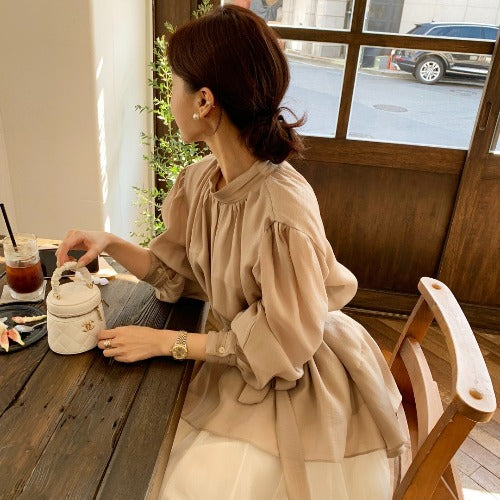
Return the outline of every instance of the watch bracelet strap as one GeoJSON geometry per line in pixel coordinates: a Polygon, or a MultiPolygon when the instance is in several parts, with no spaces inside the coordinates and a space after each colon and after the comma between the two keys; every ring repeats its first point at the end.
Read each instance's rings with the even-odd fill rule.
{"type": "Polygon", "coordinates": [[[184,346],[187,350],[187,331],[183,330],[179,330],[177,333],[176,339],[172,347],[172,351],[176,346],[184,346]]]}

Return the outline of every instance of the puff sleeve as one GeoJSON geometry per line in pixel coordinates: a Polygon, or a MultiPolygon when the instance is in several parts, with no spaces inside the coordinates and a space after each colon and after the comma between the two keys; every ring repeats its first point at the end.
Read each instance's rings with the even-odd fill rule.
{"type": "Polygon", "coordinates": [[[162,206],[162,216],[166,229],[163,233],[152,240],[149,246],[151,262],[150,268],[143,280],[155,287],[158,299],[168,302],[175,302],[182,296],[186,296],[206,300],[206,295],[200,287],[194,276],[187,257],[186,248],[186,233],[188,210],[185,188],[185,182],[186,168],[179,175],[174,185],[168,194],[162,206]]]}
{"type": "MultiPolygon", "coordinates": [[[[331,301],[325,283],[332,280],[332,273],[338,274],[334,267],[341,265],[336,262],[333,252],[327,253],[320,249],[306,233],[275,221],[265,232],[260,245],[259,262],[254,271],[261,284],[261,298],[236,315],[232,321],[228,331],[208,332],[206,353],[207,361],[238,366],[246,383],[259,391],[274,378],[294,381],[302,377],[304,364],[311,359],[322,342],[325,323],[331,301]]],[[[350,274],[334,282],[338,293],[343,293],[342,279],[347,287],[352,285],[350,272],[341,267],[350,274]]]]}

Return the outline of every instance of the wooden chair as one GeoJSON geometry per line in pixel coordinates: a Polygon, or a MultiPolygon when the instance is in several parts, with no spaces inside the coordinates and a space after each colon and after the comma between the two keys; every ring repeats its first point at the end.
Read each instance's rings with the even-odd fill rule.
{"type": "Polygon", "coordinates": [[[496,402],[491,380],[482,355],[469,324],[451,291],[442,283],[435,279],[425,277],[420,280],[418,287],[421,294],[392,353],[386,356],[403,398],[400,416],[407,424],[411,442],[411,450],[394,461],[393,476],[394,493],[392,499],[463,499],[462,490],[459,477],[452,460],[454,455],[477,422],[486,422],[491,418],[496,408],[496,402]],[[445,337],[452,369],[451,392],[451,401],[444,410],[437,386],[433,378],[421,347],[421,343],[434,317],[445,337]]]}

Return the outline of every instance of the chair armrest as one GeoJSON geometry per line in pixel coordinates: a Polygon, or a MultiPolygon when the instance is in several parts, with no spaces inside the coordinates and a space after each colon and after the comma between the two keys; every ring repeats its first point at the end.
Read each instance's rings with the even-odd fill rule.
{"type": "Polygon", "coordinates": [[[418,289],[430,308],[445,337],[450,355],[450,362],[452,370],[452,384],[451,391],[458,412],[470,419],[479,422],[489,420],[496,409],[496,401],[492,383],[484,359],[468,322],[460,306],[452,293],[446,285],[434,278],[422,277],[418,285],[418,289]]]}

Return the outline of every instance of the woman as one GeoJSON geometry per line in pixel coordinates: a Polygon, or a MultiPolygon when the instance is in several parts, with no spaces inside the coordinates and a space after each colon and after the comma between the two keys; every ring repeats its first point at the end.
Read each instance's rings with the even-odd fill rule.
{"type": "Polygon", "coordinates": [[[104,232],[70,231],[58,251],[59,264],[66,262],[69,248],[85,248],[88,252],[79,260],[82,266],[104,250],[138,277],[154,285],[160,299],[173,302],[183,295],[210,301],[214,327],[205,335],[129,326],[101,332],[99,345],[104,355],[126,363],[162,354],[204,361],[191,382],[161,491],[163,499],[293,499],[386,498],[390,497],[387,456],[397,455],[406,443],[394,413],[401,399],[379,349],[362,326],[339,311],[354,296],[357,284],[353,275],[337,262],[325,235],[315,195],[305,179],[284,161],[291,153],[299,153],[303,147],[292,125],[284,119],[280,104],[289,83],[289,69],[273,32],[253,12],[234,6],[225,6],[180,28],[172,37],[167,51],[173,72],[172,109],[184,141],[204,141],[213,153],[182,171],[165,201],[162,212],[167,228],[146,250],[104,232]]]}

